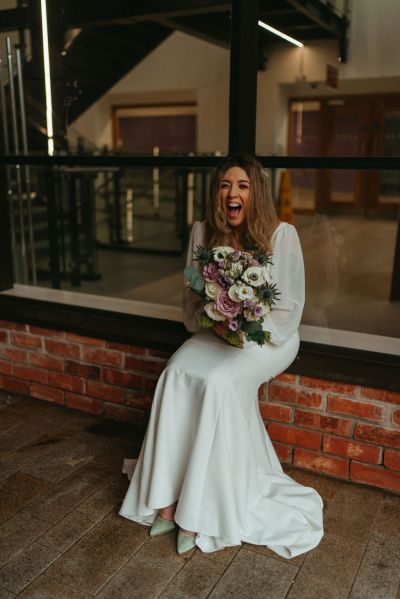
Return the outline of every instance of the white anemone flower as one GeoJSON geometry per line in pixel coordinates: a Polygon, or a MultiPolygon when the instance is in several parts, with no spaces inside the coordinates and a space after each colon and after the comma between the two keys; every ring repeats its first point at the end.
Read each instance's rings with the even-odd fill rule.
{"type": "Polygon", "coordinates": [[[219,312],[214,303],[215,302],[210,302],[205,304],[204,309],[207,315],[211,319],[215,321],[223,321],[225,320],[225,316],[224,316],[219,312]]]}
{"type": "Polygon", "coordinates": [[[217,261],[223,261],[227,256],[235,251],[232,247],[226,246],[219,246],[215,248],[214,248],[213,252],[214,258],[217,261]]]}
{"type": "Polygon", "coordinates": [[[246,300],[251,300],[254,296],[254,290],[249,286],[242,283],[237,283],[239,284],[232,285],[228,291],[228,295],[232,301],[239,302],[246,300]]]}
{"type": "Polygon", "coordinates": [[[221,287],[217,282],[206,282],[205,285],[205,292],[207,296],[211,299],[216,299],[220,291],[221,287]]]}
{"type": "Polygon", "coordinates": [[[258,287],[264,284],[270,280],[269,272],[267,268],[263,266],[253,266],[246,269],[241,278],[247,283],[253,287],[258,287]]]}

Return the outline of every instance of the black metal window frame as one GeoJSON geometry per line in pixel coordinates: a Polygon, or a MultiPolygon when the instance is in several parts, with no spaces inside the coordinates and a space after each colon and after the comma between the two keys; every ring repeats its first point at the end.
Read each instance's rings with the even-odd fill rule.
{"type": "MultiPolygon", "coordinates": [[[[148,347],[173,351],[189,336],[181,323],[157,318],[151,318],[46,301],[17,297],[4,291],[0,296],[0,319],[5,319],[117,341],[142,345],[148,347]]],[[[400,356],[337,346],[302,341],[299,355],[288,371],[298,374],[361,385],[400,391],[400,356]]],[[[50,172],[53,167],[63,166],[118,167],[140,167],[213,168],[220,158],[213,156],[197,156],[161,157],[145,156],[141,157],[125,156],[51,156],[15,156],[0,156],[0,218],[0,289],[7,290],[13,286],[12,261],[9,232],[4,171],[7,166],[19,164],[42,166],[50,172]]],[[[367,169],[381,170],[390,169],[400,170],[400,157],[376,157],[358,158],[257,156],[264,168],[367,169]]],[[[400,224],[399,220],[394,266],[400,273],[400,224]]]]}

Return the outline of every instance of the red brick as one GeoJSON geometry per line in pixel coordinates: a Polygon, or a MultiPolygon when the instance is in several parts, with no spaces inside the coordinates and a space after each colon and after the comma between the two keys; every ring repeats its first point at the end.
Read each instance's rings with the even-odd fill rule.
{"type": "Polygon", "coordinates": [[[290,447],[286,445],[281,444],[275,441],[273,441],[273,445],[278,457],[280,461],[280,462],[290,464],[292,461],[292,453],[293,449],[290,447]]]}
{"type": "Polygon", "coordinates": [[[144,389],[144,380],[142,376],[134,374],[129,373],[125,371],[111,369],[109,368],[104,368],[102,378],[104,382],[140,390],[144,389]]]}
{"type": "Polygon", "coordinates": [[[146,352],[146,348],[125,343],[107,342],[106,341],[106,346],[109,350],[110,349],[118,350],[127,354],[131,354],[144,355],[146,352]]]}
{"type": "Polygon", "coordinates": [[[161,351],[163,350],[148,349],[148,354],[151,356],[161,358],[168,360],[171,357],[172,353],[173,352],[161,351]]]}
{"type": "Polygon", "coordinates": [[[319,449],[321,445],[322,434],[315,432],[307,431],[282,424],[276,423],[272,423],[268,425],[267,430],[271,440],[284,442],[290,445],[295,445],[312,449],[319,449]]]}
{"type": "Polygon", "coordinates": [[[320,407],[323,399],[323,394],[320,392],[314,392],[306,391],[298,387],[291,387],[271,382],[269,386],[268,396],[269,400],[303,405],[311,407],[320,407]]]}
{"type": "Polygon", "coordinates": [[[392,419],[394,423],[400,425],[400,410],[397,410],[393,412],[392,419]]]}
{"type": "Polygon", "coordinates": [[[148,393],[154,394],[158,381],[158,379],[156,378],[145,378],[145,391],[150,392],[148,393]]]}
{"type": "Polygon", "coordinates": [[[286,383],[295,384],[296,384],[297,380],[297,375],[288,373],[281,373],[272,379],[272,380],[286,383]]]}
{"type": "Polygon", "coordinates": [[[394,472],[381,467],[374,466],[363,464],[353,461],[352,460],[350,467],[350,479],[356,482],[367,484],[400,493],[400,473],[394,472]]]}
{"type": "Polygon", "coordinates": [[[9,391],[13,391],[20,394],[29,395],[29,382],[20,380],[21,379],[15,379],[11,377],[7,376],[2,376],[2,388],[9,391]]]}
{"type": "Polygon", "coordinates": [[[83,349],[84,355],[84,359],[87,361],[92,362],[103,365],[118,367],[122,367],[123,363],[123,354],[117,351],[97,348],[86,347],[83,349]]]}
{"type": "Polygon", "coordinates": [[[344,438],[325,435],[324,437],[323,450],[325,452],[334,454],[339,456],[346,457],[368,463],[377,464],[381,463],[381,455],[382,451],[380,447],[346,439],[344,438]]]}
{"type": "Polygon", "coordinates": [[[39,335],[47,337],[56,337],[60,338],[64,337],[64,333],[65,332],[52,329],[29,325],[28,327],[29,331],[33,334],[39,335]]]}
{"type": "Polygon", "coordinates": [[[391,403],[400,404],[400,393],[395,392],[382,389],[370,388],[366,387],[362,387],[361,392],[362,396],[369,398],[374,399],[385,402],[391,403]]]}
{"type": "Polygon", "coordinates": [[[100,367],[88,364],[82,364],[82,363],[69,360],[65,361],[65,372],[67,373],[76,375],[81,377],[95,380],[99,380],[101,371],[100,367]]]}
{"type": "Polygon", "coordinates": [[[13,366],[11,362],[0,360],[0,373],[8,375],[12,375],[13,366]]]}
{"type": "Polygon", "coordinates": [[[30,358],[30,363],[34,366],[40,367],[49,370],[62,371],[64,366],[63,359],[52,356],[40,353],[31,353],[30,358]]]}
{"type": "Polygon", "coordinates": [[[150,409],[152,404],[152,396],[149,394],[142,391],[130,391],[127,395],[127,405],[139,408],[146,409],[150,409]]]}
{"type": "Polygon", "coordinates": [[[23,333],[11,333],[10,336],[11,343],[17,346],[27,348],[33,348],[37,349],[42,347],[42,342],[41,338],[36,336],[23,333]]]}
{"type": "Polygon", "coordinates": [[[10,347],[6,347],[4,348],[0,348],[0,353],[3,357],[15,362],[24,363],[28,363],[28,352],[24,350],[19,349],[10,347]]]}
{"type": "Polygon", "coordinates": [[[19,378],[26,379],[26,380],[40,383],[45,384],[48,382],[48,376],[46,371],[28,366],[20,365],[16,365],[14,371],[14,375],[19,378]]]}
{"type": "Polygon", "coordinates": [[[61,404],[64,404],[64,391],[47,386],[36,383],[31,383],[30,390],[31,396],[40,399],[61,404]]]}
{"type": "Polygon", "coordinates": [[[8,342],[8,333],[5,331],[0,331],[0,341],[1,343],[5,343],[8,342]]]}
{"type": "Polygon", "coordinates": [[[104,403],[101,399],[96,399],[68,392],[66,394],[66,406],[70,408],[77,409],[86,412],[98,415],[103,413],[104,409],[104,403]]]}
{"type": "Polygon", "coordinates": [[[292,408],[288,406],[282,406],[277,404],[273,404],[265,402],[260,402],[259,405],[261,415],[263,419],[270,420],[276,420],[284,422],[293,422],[293,418],[294,412],[292,408]]]}
{"type": "Polygon", "coordinates": [[[25,331],[26,329],[26,325],[22,323],[17,323],[9,321],[4,320],[0,320],[0,329],[5,329],[14,330],[25,331]]]}
{"type": "Polygon", "coordinates": [[[319,453],[312,452],[304,449],[295,448],[294,455],[294,465],[304,468],[342,478],[348,478],[348,468],[349,460],[341,458],[329,456],[319,453]]]}
{"type": "Polygon", "coordinates": [[[78,393],[83,393],[85,389],[85,381],[81,378],[67,374],[60,373],[56,372],[48,372],[48,379],[49,385],[62,389],[78,393]]]}
{"type": "Polygon", "coordinates": [[[96,346],[100,347],[104,347],[105,345],[105,341],[101,339],[86,336],[82,336],[74,333],[68,333],[68,331],[65,335],[66,340],[71,341],[78,344],[96,346]]]}
{"type": "Polygon", "coordinates": [[[350,436],[352,432],[353,424],[352,420],[303,411],[303,410],[296,409],[295,420],[296,423],[307,428],[314,428],[326,432],[330,432],[345,436],[350,436]]]}
{"type": "Polygon", "coordinates": [[[127,369],[129,369],[141,372],[149,373],[157,375],[161,374],[165,367],[165,361],[160,362],[153,360],[145,360],[134,358],[136,357],[128,356],[127,355],[125,364],[127,369]]]}
{"type": "Polygon", "coordinates": [[[316,388],[337,393],[342,393],[348,395],[355,395],[357,389],[355,385],[342,383],[333,381],[329,381],[321,379],[311,378],[313,377],[300,376],[300,385],[307,387],[316,388]]]}
{"type": "Polygon", "coordinates": [[[124,422],[128,422],[134,424],[138,424],[143,425],[145,422],[145,412],[141,410],[136,409],[118,405],[109,404],[105,403],[104,408],[104,415],[115,420],[124,422]]]}
{"type": "Polygon", "coordinates": [[[367,424],[356,423],[354,438],[369,441],[376,444],[396,448],[400,448],[400,432],[386,429],[367,424]]]}
{"type": "Polygon", "coordinates": [[[333,412],[358,416],[365,419],[369,419],[378,421],[382,421],[384,418],[384,408],[370,403],[350,400],[349,398],[333,396],[328,396],[328,400],[327,409],[329,412],[333,412]]]}
{"type": "Polygon", "coordinates": [[[126,390],[122,388],[117,387],[100,382],[92,381],[87,381],[87,394],[93,397],[106,400],[115,403],[125,403],[126,394],[126,390]]]}
{"type": "Polygon", "coordinates": [[[384,457],[384,465],[388,468],[394,470],[400,471],[400,451],[396,451],[387,449],[385,452],[384,457]]]}
{"type": "Polygon", "coordinates": [[[80,358],[80,346],[75,344],[67,343],[66,342],[54,339],[45,339],[45,348],[48,352],[60,355],[71,358],[80,358]]]}

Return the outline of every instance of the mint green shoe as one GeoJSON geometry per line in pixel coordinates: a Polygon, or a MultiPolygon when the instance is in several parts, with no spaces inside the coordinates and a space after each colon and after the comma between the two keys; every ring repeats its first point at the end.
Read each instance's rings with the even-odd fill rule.
{"type": "Polygon", "coordinates": [[[180,529],[179,528],[177,539],[177,550],[179,555],[188,552],[196,546],[195,539],[196,535],[189,535],[180,529]]]}
{"type": "Polygon", "coordinates": [[[150,530],[150,536],[152,537],[164,534],[174,529],[176,525],[174,520],[168,520],[163,518],[159,515],[157,515],[154,521],[150,530]]]}

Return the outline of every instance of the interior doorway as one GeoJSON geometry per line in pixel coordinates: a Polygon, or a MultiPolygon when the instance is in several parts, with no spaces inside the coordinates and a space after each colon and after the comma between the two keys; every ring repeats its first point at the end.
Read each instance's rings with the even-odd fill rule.
{"type": "MultiPolygon", "coordinates": [[[[288,151],[289,155],[304,156],[400,156],[400,96],[395,96],[380,95],[340,96],[308,99],[291,99],[289,105],[289,128],[288,151]]],[[[334,170],[295,169],[292,173],[295,209],[302,211],[316,211],[326,213],[396,216],[400,205],[400,173],[395,171],[334,170]]]]}

